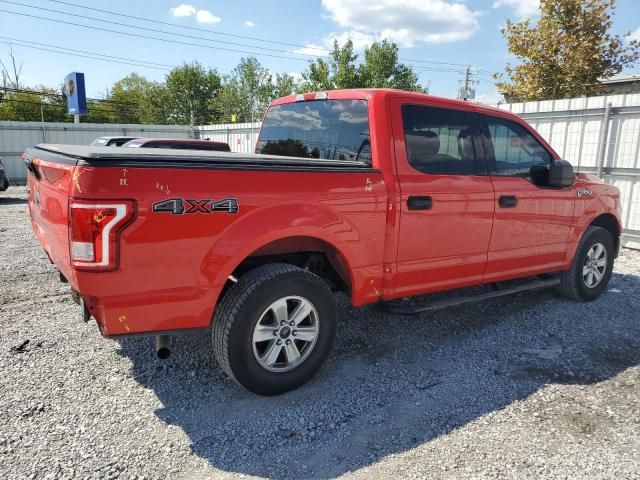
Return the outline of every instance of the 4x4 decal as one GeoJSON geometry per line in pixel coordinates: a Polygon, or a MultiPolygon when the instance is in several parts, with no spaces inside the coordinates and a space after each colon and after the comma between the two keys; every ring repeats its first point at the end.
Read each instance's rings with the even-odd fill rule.
{"type": "Polygon", "coordinates": [[[179,215],[184,214],[203,213],[205,214],[210,213],[225,212],[229,214],[236,214],[239,210],[237,200],[232,198],[227,198],[219,200],[205,199],[193,199],[171,198],[153,204],[153,212],[164,212],[179,215]]]}

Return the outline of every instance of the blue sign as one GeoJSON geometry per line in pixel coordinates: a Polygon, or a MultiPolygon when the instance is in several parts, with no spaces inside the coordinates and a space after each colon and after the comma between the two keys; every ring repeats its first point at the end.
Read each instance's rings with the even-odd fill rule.
{"type": "Polygon", "coordinates": [[[65,78],[65,91],[67,99],[67,111],[69,115],[85,114],[88,112],[87,107],[85,87],[84,74],[77,72],[69,73],[65,78]]]}

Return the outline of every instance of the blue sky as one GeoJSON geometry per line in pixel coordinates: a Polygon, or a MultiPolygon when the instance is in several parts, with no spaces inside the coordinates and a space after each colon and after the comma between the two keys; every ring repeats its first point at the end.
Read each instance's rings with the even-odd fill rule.
{"type": "MultiPolygon", "coordinates": [[[[421,83],[430,87],[432,94],[454,97],[464,64],[480,69],[477,90],[480,100],[491,101],[497,99],[497,92],[488,75],[501,70],[509,56],[499,30],[508,17],[515,20],[535,15],[538,0],[189,0],[112,0],[108,2],[93,0],[0,0],[0,58],[6,62],[9,41],[15,54],[23,63],[23,81],[29,85],[56,85],[71,71],[85,72],[88,96],[98,97],[116,80],[134,71],[151,79],[162,80],[166,67],[196,60],[227,74],[246,53],[228,51],[223,49],[250,51],[273,72],[297,73],[306,69],[308,57],[304,53],[318,54],[335,38],[351,37],[359,50],[375,39],[388,38],[400,44],[400,57],[418,69],[421,83]],[[82,55],[101,54],[119,58],[134,64],[121,64],[28,48],[25,41],[41,49],[90,52],[82,55]],[[171,43],[79,27],[78,24],[208,46],[204,47],[171,43]],[[117,25],[113,22],[173,32],[176,36],[117,25]],[[108,20],[104,22],[57,13],[52,10],[108,20]],[[80,8],[78,5],[120,13],[116,15],[80,8]],[[171,25],[149,23],[132,17],[166,22],[171,25]],[[156,68],[140,65],[143,61],[152,62],[156,68]],[[32,16],[46,17],[57,21],[39,19],[32,16]],[[252,37],[256,39],[239,38],[229,35],[252,37]],[[204,30],[188,30],[178,26],[204,30]]],[[[640,3],[636,0],[619,0],[614,21],[614,33],[633,32],[640,40],[640,3]]]]}

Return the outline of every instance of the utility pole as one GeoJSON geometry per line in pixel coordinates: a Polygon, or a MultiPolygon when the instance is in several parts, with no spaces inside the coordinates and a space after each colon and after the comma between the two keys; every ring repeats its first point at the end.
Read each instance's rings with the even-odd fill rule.
{"type": "Polygon", "coordinates": [[[464,75],[462,80],[460,80],[461,86],[458,91],[458,99],[463,100],[471,100],[475,98],[475,89],[470,86],[477,84],[479,80],[473,80],[471,76],[477,75],[477,72],[472,71],[470,65],[464,70],[464,75]]]}

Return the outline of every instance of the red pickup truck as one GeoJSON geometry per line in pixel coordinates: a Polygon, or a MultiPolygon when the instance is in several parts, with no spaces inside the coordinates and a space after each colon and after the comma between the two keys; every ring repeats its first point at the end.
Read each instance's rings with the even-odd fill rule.
{"type": "Polygon", "coordinates": [[[28,150],[23,157],[28,169],[29,209],[34,232],[63,279],[70,283],[85,320],[94,317],[103,336],[114,337],[140,334],[155,335],[159,356],[169,355],[169,335],[205,328],[211,331],[214,355],[224,370],[242,386],[259,394],[274,395],[301,386],[318,370],[329,353],[336,331],[337,315],[333,292],[343,291],[355,306],[377,302],[391,312],[408,314],[540,287],[556,287],[563,296],[580,301],[593,300],[605,290],[618,252],[621,232],[619,190],[586,173],[575,173],[523,119],[504,111],[472,103],[394,90],[357,89],[292,95],[273,102],[267,111],[254,154],[148,149],[119,149],[43,144],[28,150]],[[455,295],[426,295],[456,288],[455,295]]]}

